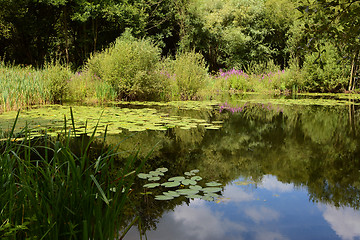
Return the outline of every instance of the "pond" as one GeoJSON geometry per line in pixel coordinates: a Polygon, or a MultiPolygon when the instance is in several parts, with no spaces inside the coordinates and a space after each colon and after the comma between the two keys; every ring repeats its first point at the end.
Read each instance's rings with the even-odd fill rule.
{"type": "MultiPolygon", "coordinates": [[[[325,98],[312,97],[282,98],[235,97],[217,102],[192,102],[117,104],[105,107],[72,107],[79,135],[92,129],[101,115],[98,133],[101,140],[107,124],[106,144],[112,145],[120,143],[123,158],[130,150],[139,151],[139,157],[143,158],[151,152],[142,173],[147,174],[157,169],[167,169],[157,179],[141,178],[134,184],[131,199],[132,206],[127,209],[128,223],[138,214],[141,221],[130,229],[124,239],[140,239],[145,233],[148,239],[329,239],[360,239],[360,141],[358,131],[360,127],[360,111],[358,100],[329,96],[325,98]],[[206,192],[198,191],[189,195],[172,196],[169,200],[157,200],[170,190],[174,192],[196,186],[205,188],[214,183],[219,190],[213,194],[211,199],[204,197],[206,192]],[[173,177],[182,177],[190,180],[171,187],[163,186],[173,177]],[[156,184],[150,188],[143,187],[150,182],[156,184]],[[194,184],[190,182],[196,174],[194,184]]],[[[64,113],[70,112],[67,106],[51,106],[24,112],[17,128],[22,129],[26,124],[38,129],[34,133],[45,131],[55,134],[63,125],[64,113]]],[[[9,126],[14,113],[2,114],[2,130],[9,126]]]]}

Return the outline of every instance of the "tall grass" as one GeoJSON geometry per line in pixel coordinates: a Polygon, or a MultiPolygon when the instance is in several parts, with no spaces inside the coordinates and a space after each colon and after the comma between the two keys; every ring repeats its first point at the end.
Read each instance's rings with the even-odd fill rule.
{"type": "Polygon", "coordinates": [[[37,104],[43,104],[60,102],[65,99],[68,92],[68,84],[71,74],[70,69],[56,62],[52,63],[48,63],[41,69],[36,69],[30,66],[24,67],[17,66],[6,64],[2,61],[0,61],[0,111],[16,110],[22,107],[37,104]]]}
{"type": "Polygon", "coordinates": [[[0,239],[113,239],[121,237],[120,229],[133,181],[143,162],[135,169],[136,154],[128,159],[118,172],[114,172],[115,166],[116,148],[110,149],[103,149],[103,153],[93,158],[89,153],[94,140],[95,129],[88,142],[83,141],[80,153],[75,155],[70,146],[71,136],[74,132],[74,121],[71,127],[64,137],[53,140],[45,135],[41,140],[42,144],[34,145],[30,135],[29,129],[24,129],[20,134],[25,137],[20,141],[16,140],[12,131],[7,141],[1,143],[0,168],[0,239]]]}
{"type": "Polygon", "coordinates": [[[0,105],[1,107],[0,112],[3,111],[17,109],[23,106],[26,106],[34,104],[42,104],[50,102],[50,92],[46,88],[46,83],[42,79],[42,73],[33,69],[29,67],[22,68],[17,66],[7,66],[4,62],[0,62],[0,105]]]}

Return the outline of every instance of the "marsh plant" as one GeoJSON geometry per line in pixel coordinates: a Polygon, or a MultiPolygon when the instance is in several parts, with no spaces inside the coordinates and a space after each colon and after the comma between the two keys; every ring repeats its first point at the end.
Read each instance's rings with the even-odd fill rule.
{"type": "Polygon", "coordinates": [[[283,92],[287,90],[292,90],[292,86],[298,82],[297,75],[296,77],[290,69],[281,70],[278,68],[271,68],[274,70],[264,69],[256,65],[246,71],[239,69],[234,69],[226,70],[220,69],[218,73],[213,77],[212,82],[212,86],[209,87],[213,90],[230,91],[253,92],[283,92]]]}
{"type": "Polygon", "coordinates": [[[69,68],[57,62],[46,63],[42,69],[36,69],[31,66],[20,67],[5,63],[4,61],[0,61],[0,103],[1,107],[0,111],[4,111],[18,109],[22,107],[37,104],[44,104],[60,102],[67,98],[67,96],[69,89],[68,83],[72,74],[69,68]]]}
{"type": "Polygon", "coordinates": [[[195,169],[185,172],[183,176],[177,176],[168,178],[167,181],[164,181],[165,175],[168,170],[167,168],[162,167],[148,173],[139,173],[138,177],[149,182],[142,186],[146,189],[150,189],[157,188],[161,190],[162,194],[154,196],[154,200],[171,200],[178,197],[183,196],[190,199],[202,199],[208,201],[213,201],[221,196],[217,193],[222,191],[222,184],[214,181],[205,183],[201,186],[200,182],[203,178],[197,174],[201,170],[195,169]]]}
{"type": "Polygon", "coordinates": [[[8,138],[0,143],[1,154],[0,159],[0,184],[2,188],[0,194],[0,239],[112,239],[121,237],[121,226],[124,214],[124,209],[127,205],[130,192],[130,187],[139,169],[135,167],[136,154],[130,157],[127,162],[115,171],[114,160],[117,154],[117,148],[102,149],[102,153],[95,157],[89,154],[94,138],[95,130],[88,141],[82,141],[80,153],[75,154],[70,148],[71,137],[74,133],[74,122],[65,134],[56,139],[49,137],[45,134],[42,138],[36,138],[42,143],[37,145],[35,139],[30,139],[30,129],[24,129],[20,134],[24,137],[20,140],[14,137],[13,130],[8,138]]]}

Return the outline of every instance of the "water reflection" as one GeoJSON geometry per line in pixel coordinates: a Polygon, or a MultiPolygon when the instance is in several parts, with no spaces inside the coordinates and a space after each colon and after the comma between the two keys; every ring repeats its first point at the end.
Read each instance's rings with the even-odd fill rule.
{"type": "MultiPolygon", "coordinates": [[[[207,119],[224,121],[223,126],[220,130],[210,131],[198,128],[185,131],[177,128],[162,132],[149,132],[141,133],[125,143],[125,149],[139,142],[146,149],[151,149],[156,141],[160,143],[145,167],[145,172],[161,167],[168,167],[170,176],[177,176],[192,169],[199,169],[204,181],[220,180],[225,186],[219,203],[213,203],[180,199],[164,203],[155,201],[149,196],[145,199],[134,195],[135,204],[143,219],[142,230],[147,232],[148,239],[358,239],[360,226],[359,212],[360,198],[360,140],[356,130],[360,124],[360,111],[352,106],[350,112],[348,106],[282,106],[280,112],[275,108],[268,108],[258,104],[248,104],[241,112],[207,111],[207,119]],[[237,184],[247,179],[253,184],[237,184]]],[[[139,239],[139,235],[134,228],[126,239],[139,239]]],[[[134,192],[142,190],[141,186],[134,186],[134,192]]]]}
{"type": "MultiPolygon", "coordinates": [[[[192,239],[196,240],[235,239],[248,239],[265,240],[272,239],[276,240],[285,239],[360,239],[360,212],[350,208],[337,208],[323,204],[313,204],[309,202],[306,190],[297,188],[288,184],[279,182],[275,176],[267,175],[257,188],[249,186],[240,186],[233,183],[243,179],[238,179],[226,186],[223,192],[223,197],[230,200],[218,203],[208,202],[201,200],[194,200],[189,203],[175,207],[173,211],[166,212],[157,225],[156,231],[147,231],[147,239],[174,239],[179,240],[192,239]]],[[[138,232],[134,229],[127,235],[126,239],[139,239],[138,232]]]]}
{"type": "Polygon", "coordinates": [[[329,223],[331,227],[341,239],[347,240],[360,239],[360,212],[348,207],[340,208],[336,208],[332,206],[326,205],[320,205],[319,208],[323,212],[323,216],[325,220],[329,223]]]}

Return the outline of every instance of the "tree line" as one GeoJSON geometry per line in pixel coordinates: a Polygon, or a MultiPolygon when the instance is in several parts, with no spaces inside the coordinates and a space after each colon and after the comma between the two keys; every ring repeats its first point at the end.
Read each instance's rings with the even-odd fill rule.
{"type": "MultiPolygon", "coordinates": [[[[349,79],[348,90],[355,88],[354,81],[359,67],[360,25],[358,14],[360,10],[360,1],[356,0],[227,0],[61,0],[0,0],[0,55],[3,59],[20,64],[30,64],[34,66],[41,66],[49,59],[60,59],[76,68],[81,67],[93,53],[106,48],[129,28],[136,38],[149,38],[161,47],[163,56],[174,55],[180,51],[195,50],[203,55],[211,71],[216,71],[220,68],[230,69],[234,68],[243,69],[257,63],[271,61],[284,68],[294,62],[302,67],[304,62],[312,60],[321,70],[330,60],[346,68],[349,79]]],[[[308,70],[318,72],[313,69],[308,70]]]]}

